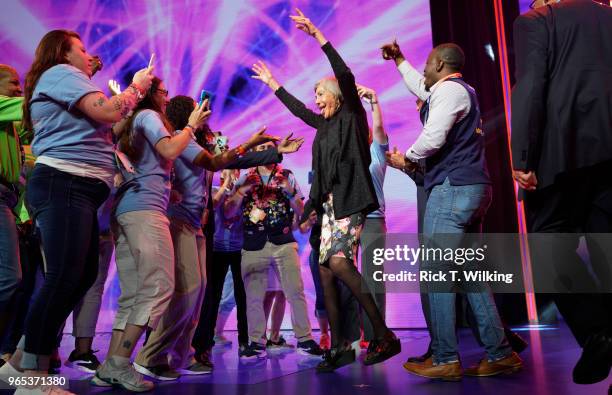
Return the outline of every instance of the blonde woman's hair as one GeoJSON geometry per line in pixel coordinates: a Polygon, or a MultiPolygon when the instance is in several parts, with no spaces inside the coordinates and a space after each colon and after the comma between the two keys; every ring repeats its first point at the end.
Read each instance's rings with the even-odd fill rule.
{"type": "Polygon", "coordinates": [[[329,92],[335,96],[337,100],[341,103],[343,102],[343,96],[338,83],[337,79],[334,77],[324,77],[317,82],[314,87],[314,92],[321,86],[325,91],[329,92]]]}

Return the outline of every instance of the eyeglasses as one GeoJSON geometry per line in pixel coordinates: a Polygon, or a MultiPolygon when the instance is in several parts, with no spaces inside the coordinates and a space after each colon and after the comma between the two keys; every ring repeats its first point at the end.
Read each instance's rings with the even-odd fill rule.
{"type": "Polygon", "coordinates": [[[156,89],[156,92],[158,92],[162,93],[163,96],[167,97],[169,93],[169,91],[164,89],[158,89],[160,88],[156,89]]]}

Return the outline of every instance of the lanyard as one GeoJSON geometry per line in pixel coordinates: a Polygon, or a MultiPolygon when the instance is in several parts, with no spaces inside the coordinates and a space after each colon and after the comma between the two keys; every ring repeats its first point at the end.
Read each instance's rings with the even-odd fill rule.
{"type": "Polygon", "coordinates": [[[261,183],[259,190],[260,190],[258,194],[259,195],[257,199],[253,199],[255,200],[255,204],[256,206],[261,208],[260,206],[260,202],[264,199],[265,193],[267,190],[274,176],[277,169],[277,165],[275,164],[271,172],[267,181],[264,186],[262,175],[261,177],[261,175],[258,168],[257,167],[256,171],[261,183]]]}

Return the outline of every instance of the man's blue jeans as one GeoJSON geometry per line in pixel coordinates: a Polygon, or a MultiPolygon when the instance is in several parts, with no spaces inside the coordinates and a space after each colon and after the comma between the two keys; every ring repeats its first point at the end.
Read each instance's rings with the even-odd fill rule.
{"type": "MultiPolygon", "coordinates": [[[[423,231],[427,247],[431,246],[445,235],[452,234],[479,233],[482,231],[482,221],[491,202],[492,190],[491,185],[483,184],[452,186],[447,178],[444,183],[433,188],[428,199],[424,221],[423,231]]],[[[428,292],[430,305],[432,346],[434,363],[446,363],[458,360],[457,343],[455,328],[455,293],[443,292],[428,292]]],[[[466,297],[473,311],[480,336],[490,360],[495,360],[506,357],[512,352],[505,336],[502,323],[496,308],[493,296],[487,284],[479,284],[483,292],[467,292],[466,297]]],[[[459,248],[460,237],[444,238],[447,244],[458,243],[457,245],[444,245],[444,248],[459,248]]],[[[421,269],[426,269],[430,262],[424,262],[421,269]]]]}

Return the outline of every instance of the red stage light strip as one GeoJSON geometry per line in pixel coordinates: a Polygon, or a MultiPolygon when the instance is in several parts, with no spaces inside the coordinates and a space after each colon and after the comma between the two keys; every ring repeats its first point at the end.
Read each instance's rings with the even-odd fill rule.
{"type": "MultiPolygon", "coordinates": [[[[538,324],[538,318],[533,283],[532,271],[527,234],[527,230],[523,203],[517,199],[518,185],[515,181],[514,187],[519,229],[519,236],[521,252],[521,261],[523,272],[523,280],[525,287],[525,291],[528,319],[531,324],[538,324]]],[[[510,160],[512,161],[510,142],[511,138],[511,104],[510,97],[511,91],[506,42],[505,29],[503,14],[502,0],[493,0],[494,8],[500,69],[504,103],[506,127],[508,142],[508,151],[510,154],[510,160]]]]}

